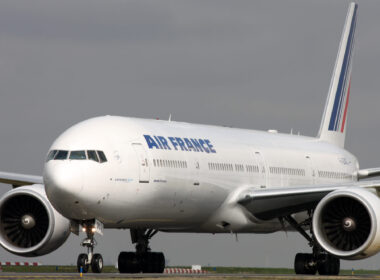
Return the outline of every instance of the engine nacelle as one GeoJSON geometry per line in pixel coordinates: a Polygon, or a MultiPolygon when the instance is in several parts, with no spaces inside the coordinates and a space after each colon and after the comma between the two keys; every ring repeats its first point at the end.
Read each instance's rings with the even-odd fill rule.
{"type": "Polygon", "coordinates": [[[30,186],[20,187],[7,192],[0,200],[0,245],[10,252],[17,255],[24,256],[40,256],[51,252],[56,249],[64,243],[70,234],[70,221],[57,212],[52,206],[48,200],[43,185],[34,185],[30,186]]]}
{"type": "Polygon", "coordinates": [[[321,247],[329,253],[341,258],[350,260],[367,258],[375,254],[380,251],[380,200],[375,194],[368,190],[361,188],[354,187],[341,190],[337,190],[329,194],[322,199],[317,206],[314,212],[313,219],[313,231],[317,241],[321,247]]]}

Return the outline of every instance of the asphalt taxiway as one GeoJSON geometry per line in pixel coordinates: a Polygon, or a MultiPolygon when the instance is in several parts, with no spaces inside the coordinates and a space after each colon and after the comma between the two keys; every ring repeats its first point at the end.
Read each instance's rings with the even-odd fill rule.
{"type": "Polygon", "coordinates": [[[111,273],[95,274],[91,273],[83,274],[81,278],[80,273],[26,273],[2,272],[0,275],[0,279],[78,279],[83,279],[87,280],[94,279],[145,279],[147,280],[160,278],[161,279],[182,279],[195,278],[198,280],[208,280],[213,279],[232,280],[236,279],[241,280],[243,279],[274,280],[303,279],[312,280],[333,279],[356,280],[380,279],[380,275],[351,275],[329,276],[323,276],[315,275],[317,276],[305,275],[289,275],[267,274],[210,274],[204,274],[200,275],[192,274],[127,274],[111,273]]]}

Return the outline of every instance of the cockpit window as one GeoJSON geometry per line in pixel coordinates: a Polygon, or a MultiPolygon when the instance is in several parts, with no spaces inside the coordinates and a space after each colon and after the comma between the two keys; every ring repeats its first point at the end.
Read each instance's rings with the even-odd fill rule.
{"type": "Polygon", "coordinates": [[[103,151],[89,150],[86,151],[84,150],[69,151],[65,150],[52,150],[48,153],[46,161],[48,161],[47,162],[54,159],[55,160],[65,160],[69,158],[71,160],[91,160],[100,163],[107,162],[107,159],[103,151]]]}
{"type": "Polygon", "coordinates": [[[85,160],[87,159],[86,154],[84,150],[80,150],[82,151],[72,151],[71,150],[69,159],[74,160],[85,160]]]}
{"type": "Polygon", "coordinates": [[[48,154],[46,161],[49,161],[53,159],[57,152],[57,150],[51,150],[48,154]]]}
{"type": "Polygon", "coordinates": [[[99,162],[99,159],[97,154],[95,150],[88,150],[87,152],[88,158],[89,160],[93,160],[94,161],[99,162]]]}
{"type": "Polygon", "coordinates": [[[103,151],[97,151],[100,161],[100,163],[107,162],[107,159],[103,151]]]}
{"type": "Polygon", "coordinates": [[[68,153],[68,151],[63,150],[59,150],[56,154],[54,158],[56,160],[63,160],[67,159],[68,153]]]}

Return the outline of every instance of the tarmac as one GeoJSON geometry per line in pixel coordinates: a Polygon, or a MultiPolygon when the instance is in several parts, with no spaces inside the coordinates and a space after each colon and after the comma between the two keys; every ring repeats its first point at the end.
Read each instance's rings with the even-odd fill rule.
{"type": "Polygon", "coordinates": [[[321,276],[299,275],[257,274],[209,274],[205,275],[185,274],[130,274],[108,273],[99,274],[89,273],[83,274],[81,278],[80,273],[26,273],[2,272],[0,275],[0,280],[5,279],[55,279],[84,279],[88,280],[93,279],[145,279],[147,280],[160,278],[161,279],[171,279],[169,280],[177,279],[181,280],[184,279],[195,278],[198,280],[216,280],[214,279],[233,280],[235,279],[240,280],[244,279],[273,280],[303,279],[312,280],[333,279],[356,280],[363,279],[367,280],[372,279],[380,279],[380,275],[351,275],[329,276],[321,276]]]}

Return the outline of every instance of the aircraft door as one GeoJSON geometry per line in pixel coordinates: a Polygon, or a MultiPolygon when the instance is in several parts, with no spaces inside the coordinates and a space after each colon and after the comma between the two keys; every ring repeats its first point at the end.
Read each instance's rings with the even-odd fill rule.
{"type": "Polygon", "coordinates": [[[150,170],[147,153],[141,143],[133,143],[132,146],[136,154],[138,160],[139,168],[139,182],[142,183],[149,183],[150,177],[150,170]]]}
{"type": "Polygon", "coordinates": [[[265,188],[267,185],[267,172],[264,159],[261,153],[256,151],[254,154],[254,157],[259,170],[258,171],[259,180],[258,182],[260,186],[265,188]]]}
{"type": "Polygon", "coordinates": [[[195,156],[194,165],[194,181],[193,185],[195,186],[199,186],[200,184],[200,168],[201,168],[199,159],[196,157],[195,156]]]}
{"type": "Polygon", "coordinates": [[[306,156],[306,168],[307,166],[306,174],[310,179],[311,184],[315,184],[315,180],[316,176],[312,161],[311,157],[310,156],[306,156]]]}

